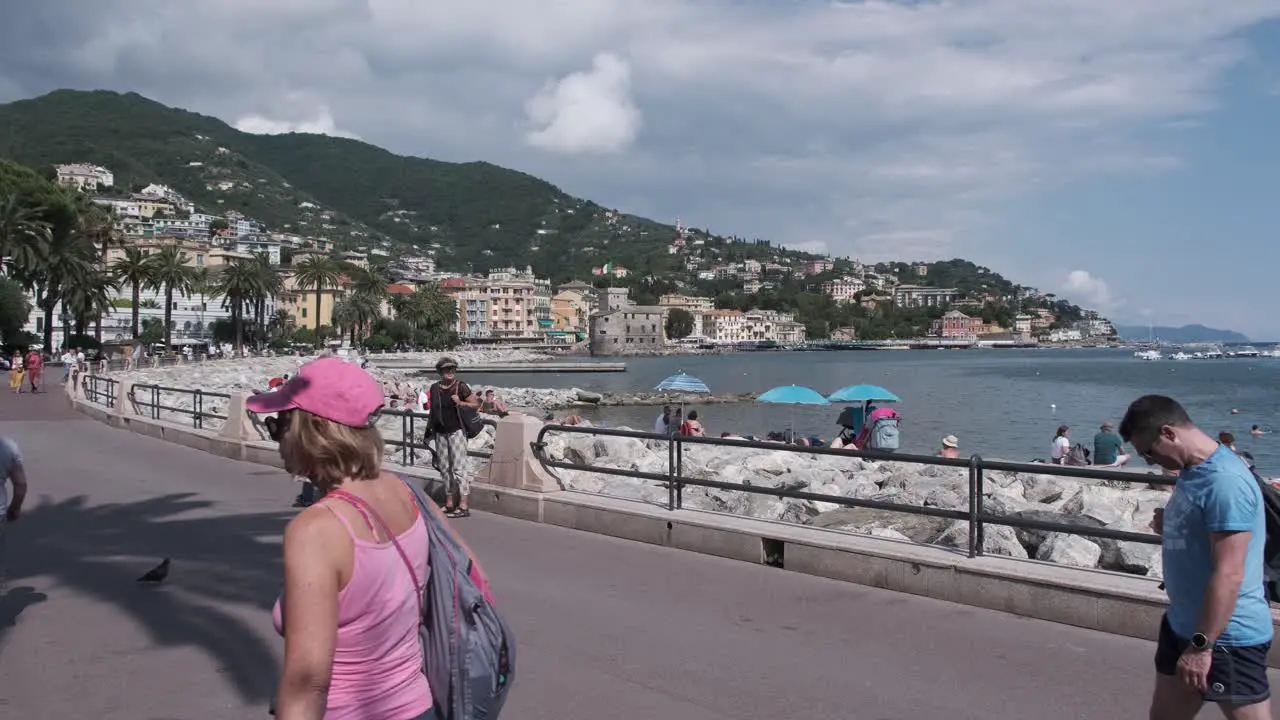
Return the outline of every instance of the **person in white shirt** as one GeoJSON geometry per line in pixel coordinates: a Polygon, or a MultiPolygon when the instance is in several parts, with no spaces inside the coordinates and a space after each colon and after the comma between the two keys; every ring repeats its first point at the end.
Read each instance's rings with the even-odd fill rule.
{"type": "Polygon", "coordinates": [[[1058,429],[1055,435],[1052,446],[1052,459],[1054,464],[1064,464],[1065,460],[1071,449],[1071,443],[1069,437],[1069,427],[1065,425],[1061,425],[1058,429]]]}

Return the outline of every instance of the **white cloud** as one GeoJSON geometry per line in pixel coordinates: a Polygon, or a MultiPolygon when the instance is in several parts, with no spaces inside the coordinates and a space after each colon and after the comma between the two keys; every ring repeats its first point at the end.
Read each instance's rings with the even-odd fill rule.
{"type": "Polygon", "coordinates": [[[240,131],[255,134],[268,134],[305,133],[359,139],[355,134],[339,129],[330,111],[322,107],[314,118],[300,121],[279,120],[257,115],[251,115],[241,118],[234,123],[234,127],[240,131]]]}
{"type": "Polygon", "coordinates": [[[628,62],[610,53],[602,53],[594,57],[590,71],[572,73],[555,82],[549,83],[526,104],[528,118],[540,128],[529,133],[527,139],[531,145],[548,151],[573,154],[616,153],[627,149],[635,140],[642,124],[641,113],[631,96],[631,70],[628,62]]]}
{"type": "Polygon", "coordinates": [[[1103,312],[1111,312],[1123,305],[1123,301],[1115,297],[1107,282],[1100,277],[1096,277],[1086,270],[1072,270],[1067,274],[1062,288],[1064,293],[1083,306],[1103,312]]]}

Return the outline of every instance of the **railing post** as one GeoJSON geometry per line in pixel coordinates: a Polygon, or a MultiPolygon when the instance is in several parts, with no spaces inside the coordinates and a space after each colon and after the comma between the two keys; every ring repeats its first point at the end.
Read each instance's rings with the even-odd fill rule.
{"type": "Polygon", "coordinates": [[[402,435],[401,452],[401,464],[406,466],[409,465],[409,457],[411,457],[411,450],[408,443],[412,442],[412,437],[408,434],[408,424],[406,421],[406,416],[401,415],[401,431],[402,435]]]}
{"type": "Polygon", "coordinates": [[[675,481],[676,467],[675,450],[676,444],[674,435],[668,434],[668,478],[669,510],[674,510],[676,507],[676,496],[675,481]]]}
{"type": "Polygon", "coordinates": [[[970,558],[975,557],[978,544],[978,516],[979,508],[977,499],[979,495],[978,488],[978,465],[981,459],[977,454],[970,456],[968,472],[968,499],[969,503],[968,536],[968,553],[970,558]]]}
{"type": "Polygon", "coordinates": [[[984,555],[985,533],[985,523],[982,516],[985,511],[984,497],[985,493],[985,474],[981,456],[975,456],[977,460],[976,467],[976,541],[974,549],[978,557],[984,555]]]}
{"type": "Polygon", "coordinates": [[[408,434],[403,437],[408,449],[408,465],[412,466],[416,464],[416,455],[412,446],[416,441],[416,415],[410,410],[407,416],[408,428],[408,434]]]}
{"type": "Polygon", "coordinates": [[[676,466],[675,505],[676,509],[682,509],[683,495],[683,443],[679,435],[675,436],[676,448],[676,466]]]}
{"type": "Polygon", "coordinates": [[[157,384],[151,387],[152,401],[151,405],[152,419],[159,420],[161,400],[160,395],[160,388],[157,384]]]}
{"type": "Polygon", "coordinates": [[[202,390],[198,388],[194,390],[193,401],[193,426],[197,429],[203,429],[203,394],[202,390]]]}

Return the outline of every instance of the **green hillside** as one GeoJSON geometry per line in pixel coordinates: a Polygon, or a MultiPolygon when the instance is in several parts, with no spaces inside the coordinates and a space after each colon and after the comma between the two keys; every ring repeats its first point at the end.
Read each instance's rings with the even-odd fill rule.
{"type": "Polygon", "coordinates": [[[568,195],[539,178],[486,163],[457,164],[397,155],[361,141],[306,134],[254,135],[240,132],[217,119],[165,106],[134,93],[63,91],[0,106],[0,154],[42,170],[61,163],[88,162],[112,169],[121,193],[152,182],[168,184],[209,212],[237,210],[277,230],[330,237],[353,246],[383,237],[406,245],[441,244],[441,266],[458,270],[532,264],[541,274],[578,277],[609,260],[647,273],[675,269],[663,250],[674,235],[674,228],[627,215],[608,220],[604,207],[568,195]]]}

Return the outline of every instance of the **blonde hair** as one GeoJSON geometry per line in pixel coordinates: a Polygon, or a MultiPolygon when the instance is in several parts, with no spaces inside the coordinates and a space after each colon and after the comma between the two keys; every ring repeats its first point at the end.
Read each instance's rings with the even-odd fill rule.
{"type": "Polygon", "coordinates": [[[364,480],[375,479],[380,473],[384,447],[383,439],[377,427],[355,428],[340,424],[301,410],[294,410],[289,413],[286,430],[279,445],[280,453],[286,468],[290,473],[307,478],[324,490],[340,485],[345,479],[364,480]]]}

